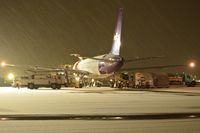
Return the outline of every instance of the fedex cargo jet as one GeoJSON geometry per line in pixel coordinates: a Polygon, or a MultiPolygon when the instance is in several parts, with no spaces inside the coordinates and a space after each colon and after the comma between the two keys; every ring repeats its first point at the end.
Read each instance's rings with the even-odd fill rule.
{"type": "Polygon", "coordinates": [[[121,68],[124,62],[123,58],[120,55],[121,38],[122,20],[122,16],[123,10],[124,9],[120,8],[118,13],[116,26],[114,35],[113,40],[112,48],[110,52],[107,54],[97,56],[93,57],[82,57],[77,54],[70,54],[73,56],[77,56],[79,59],[79,61],[74,64],[73,69],[74,71],[81,72],[85,72],[91,74],[96,77],[100,78],[104,78],[112,74],[121,68]]]}
{"type": "MultiPolygon", "coordinates": [[[[88,77],[95,78],[105,78],[112,75],[113,73],[123,69],[119,69],[123,66],[124,62],[130,62],[142,60],[147,60],[156,58],[160,58],[163,56],[156,56],[150,57],[138,58],[138,57],[133,59],[125,60],[120,56],[121,37],[122,25],[123,9],[121,8],[119,8],[116,25],[113,40],[112,47],[109,53],[106,54],[93,57],[82,57],[78,54],[71,54],[71,56],[75,56],[79,58],[79,61],[74,64],[73,66],[73,70],[75,73],[91,75],[88,77]]],[[[148,67],[144,68],[142,69],[148,69],[148,67]]],[[[134,70],[136,69],[132,68],[130,69],[134,70]]],[[[167,66],[162,66],[165,67],[167,66]]]]}

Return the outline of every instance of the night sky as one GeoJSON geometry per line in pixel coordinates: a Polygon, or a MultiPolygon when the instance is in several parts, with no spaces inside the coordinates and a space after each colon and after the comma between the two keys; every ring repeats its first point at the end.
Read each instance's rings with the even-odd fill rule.
{"type": "MultiPolygon", "coordinates": [[[[199,0],[114,0],[0,0],[0,60],[4,60],[9,63],[25,65],[35,65],[51,67],[66,63],[74,63],[75,59],[68,55],[72,53],[78,53],[84,56],[93,56],[110,52],[118,7],[123,7],[124,9],[122,40],[121,55],[126,59],[137,57],[155,56],[160,55],[165,55],[165,58],[151,61],[132,63],[125,65],[125,67],[146,66],[176,64],[184,64],[191,60],[196,61],[198,66],[200,59],[200,4],[199,0]]],[[[196,70],[192,70],[192,73],[199,72],[199,66],[196,70]]],[[[176,71],[180,70],[178,67],[176,71]]]]}

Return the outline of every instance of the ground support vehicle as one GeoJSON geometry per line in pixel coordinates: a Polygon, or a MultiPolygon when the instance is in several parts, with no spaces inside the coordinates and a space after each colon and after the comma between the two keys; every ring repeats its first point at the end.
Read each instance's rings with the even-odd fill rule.
{"type": "Polygon", "coordinates": [[[158,73],[140,72],[131,72],[133,73],[128,73],[126,74],[122,73],[113,75],[110,79],[110,86],[114,88],[136,88],[140,89],[153,88],[168,88],[169,86],[169,82],[168,75],[165,73],[158,73]]]}
{"type": "Polygon", "coordinates": [[[110,87],[113,88],[134,88],[135,86],[133,81],[131,75],[123,73],[118,73],[120,74],[116,74],[111,77],[110,77],[109,81],[110,79],[110,87]]]}
{"type": "Polygon", "coordinates": [[[67,86],[67,81],[65,76],[63,75],[49,73],[35,73],[37,74],[28,75],[24,76],[16,77],[16,79],[14,80],[12,85],[15,87],[19,87],[18,88],[22,87],[26,87],[30,89],[38,89],[40,87],[51,87],[53,89],[59,89],[63,86],[67,86]]]}
{"type": "Polygon", "coordinates": [[[178,85],[176,84],[181,85],[186,85],[188,87],[195,87],[196,85],[196,80],[192,78],[193,77],[189,74],[182,72],[184,73],[176,73],[174,74],[170,73],[168,74],[170,85],[178,85]]]}

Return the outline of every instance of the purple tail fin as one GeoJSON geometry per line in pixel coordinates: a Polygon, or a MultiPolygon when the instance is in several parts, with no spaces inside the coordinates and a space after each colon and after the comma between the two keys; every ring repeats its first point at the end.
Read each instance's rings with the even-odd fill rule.
{"type": "Polygon", "coordinates": [[[121,40],[121,36],[122,22],[122,17],[123,9],[121,8],[119,8],[118,16],[117,17],[117,21],[116,25],[115,30],[113,41],[111,52],[111,53],[115,55],[119,55],[120,53],[121,40]]]}

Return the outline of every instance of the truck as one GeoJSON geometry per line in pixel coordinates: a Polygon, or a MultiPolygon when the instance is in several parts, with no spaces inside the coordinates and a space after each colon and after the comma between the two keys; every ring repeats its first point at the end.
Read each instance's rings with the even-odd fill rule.
{"type": "Polygon", "coordinates": [[[192,78],[193,77],[189,74],[182,72],[184,73],[169,73],[168,76],[169,77],[170,85],[186,85],[188,87],[195,87],[196,85],[196,80],[192,78]]]}
{"type": "Polygon", "coordinates": [[[168,88],[169,86],[169,81],[167,73],[161,72],[136,72],[135,75],[135,84],[136,88],[168,88]]]}
{"type": "Polygon", "coordinates": [[[153,79],[153,77],[151,73],[143,72],[136,72],[135,74],[134,72],[135,82],[135,88],[154,88],[153,79]]]}
{"type": "Polygon", "coordinates": [[[119,73],[117,74],[116,74],[109,78],[110,82],[110,87],[113,88],[133,88],[135,87],[134,82],[132,79],[132,76],[128,74],[124,73],[119,73]]]}
{"type": "Polygon", "coordinates": [[[15,87],[26,87],[30,89],[38,89],[40,87],[51,87],[53,89],[59,89],[63,86],[67,86],[67,80],[65,75],[56,73],[57,74],[47,73],[35,73],[35,74],[23,76],[16,77],[13,81],[12,86],[15,87]]]}
{"type": "Polygon", "coordinates": [[[113,75],[110,79],[110,83],[111,87],[116,88],[136,88],[140,89],[149,88],[168,88],[169,86],[169,82],[168,75],[165,73],[159,73],[141,72],[132,72],[130,73],[121,73],[113,75]]]}

